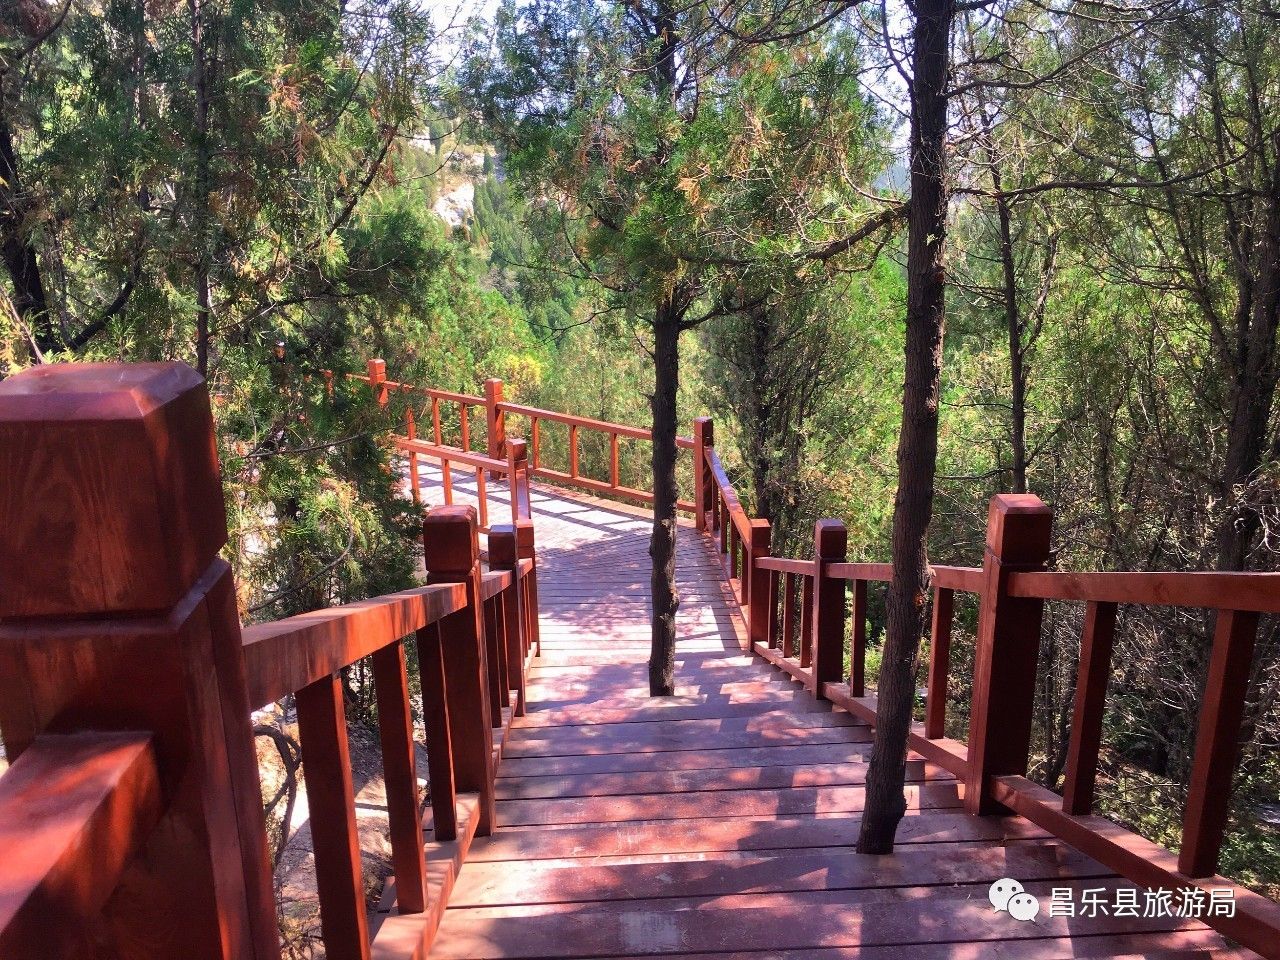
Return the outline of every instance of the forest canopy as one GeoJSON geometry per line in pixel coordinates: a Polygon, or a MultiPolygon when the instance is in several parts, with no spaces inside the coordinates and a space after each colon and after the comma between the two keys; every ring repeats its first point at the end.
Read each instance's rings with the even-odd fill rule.
{"type": "MultiPolygon", "coordinates": [[[[626,482],[655,490],[652,690],[671,692],[674,657],[675,436],[709,412],[731,477],[784,556],[809,556],[815,519],[843,518],[853,560],[894,560],[894,587],[870,603],[871,673],[886,711],[872,773],[887,805],[865,850],[893,843],[896,748],[917,704],[932,564],[981,562],[985,505],[996,492],[1033,492],[1053,507],[1056,570],[1280,570],[1280,360],[1280,13],[1269,0],[917,0],[913,5],[820,1],[505,0],[465,18],[405,0],[367,0],[335,7],[298,0],[23,0],[4,4],[0,40],[0,378],[33,364],[82,360],[185,360],[206,376],[214,402],[243,617],[264,620],[401,588],[415,581],[416,518],[384,440],[390,421],[345,374],[380,356],[398,380],[472,392],[493,376],[520,402],[654,428],[654,460],[626,460],[626,482]]],[[[1122,607],[1104,733],[1098,808],[1154,839],[1175,844],[1213,624],[1190,612],[1122,607]]],[[[1280,894],[1280,632],[1263,617],[1250,679],[1242,756],[1222,874],[1280,894]]],[[[1053,788],[1062,784],[1081,635],[1081,610],[1049,604],[1041,639],[1031,777],[1053,788]]],[[[958,607],[950,713],[963,737],[977,610],[958,607]]],[[[347,677],[353,716],[370,717],[369,692],[347,677]]],[[[607,451],[585,450],[583,471],[600,468],[607,451]]]]}

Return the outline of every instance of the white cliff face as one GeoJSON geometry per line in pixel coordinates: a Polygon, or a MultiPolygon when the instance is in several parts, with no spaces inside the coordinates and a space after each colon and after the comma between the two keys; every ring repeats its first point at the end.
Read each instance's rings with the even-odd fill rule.
{"type": "Polygon", "coordinates": [[[447,192],[440,194],[433,206],[433,212],[451,227],[458,227],[471,221],[474,216],[474,206],[475,184],[470,181],[465,181],[447,192]]]}

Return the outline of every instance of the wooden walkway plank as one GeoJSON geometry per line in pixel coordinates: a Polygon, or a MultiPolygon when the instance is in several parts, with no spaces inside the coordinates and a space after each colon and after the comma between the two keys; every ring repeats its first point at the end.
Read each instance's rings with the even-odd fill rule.
{"type": "Polygon", "coordinates": [[[1044,960],[1073,957],[1234,957],[1219,937],[1197,922],[1172,918],[1049,918],[1046,904],[1055,883],[1114,890],[1130,884],[1021,817],[972,817],[963,812],[964,785],[914,753],[907,765],[908,814],[901,823],[895,855],[869,858],[855,853],[872,735],[865,723],[812,697],[791,677],[745,652],[746,632],[712,541],[682,522],[678,536],[677,696],[655,700],[647,696],[649,521],[635,511],[537,486],[531,495],[538,542],[542,654],[528,671],[528,715],[513,722],[497,772],[497,831],[475,841],[451,894],[432,957],[638,960],[656,956],[703,960],[970,960],[987,957],[1044,960]],[[990,908],[986,889],[1002,877],[1014,877],[1043,899],[1036,923],[1020,923],[990,908]]]}

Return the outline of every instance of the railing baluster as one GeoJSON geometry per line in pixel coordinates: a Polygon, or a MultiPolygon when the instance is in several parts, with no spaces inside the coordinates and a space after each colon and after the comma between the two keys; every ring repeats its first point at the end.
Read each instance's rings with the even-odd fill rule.
{"type": "Polygon", "coordinates": [[[480,797],[477,835],[490,835],[495,822],[491,717],[489,704],[480,584],[478,536],[475,508],[462,505],[432,509],[424,520],[424,556],[429,583],[460,582],[467,584],[468,606],[444,618],[440,623],[456,784],[458,791],[476,792],[480,797]]]}
{"type": "Polygon", "coordinates": [[[812,664],[813,644],[813,612],[814,578],[811,574],[801,576],[802,586],[800,645],[799,651],[801,668],[807,668],[812,664]]]}
{"type": "Polygon", "coordinates": [[[488,507],[487,498],[486,471],[482,468],[476,468],[477,499],[479,515],[479,524],[482,529],[488,529],[488,507]]]}
{"type": "Polygon", "coordinates": [[[709,465],[707,454],[714,444],[714,432],[711,418],[701,417],[695,419],[693,425],[694,448],[693,448],[695,496],[695,515],[696,529],[700,531],[710,531],[715,529],[714,517],[716,508],[716,484],[709,465]]]}
{"type": "Polygon", "coordinates": [[[575,424],[570,424],[569,429],[569,444],[570,448],[569,453],[570,477],[576,479],[579,475],[579,449],[578,426],[575,424]]]}
{"type": "Polygon", "coordinates": [[[524,608],[527,578],[520,577],[516,526],[494,526],[489,538],[489,558],[491,570],[512,570],[513,578],[512,586],[502,592],[497,599],[501,603],[504,632],[507,689],[515,693],[513,712],[515,716],[524,716],[526,707],[525,665],[527,654],[527,612],[524,608]]]}
{"type": "Polygon", "coordinates": [[[789,572],[785,574],[785,587],[783,601],[783,635],[782,648],[783,656],[788,658],[795,655],[795,609],[796,575],[789,572]]]}
{"type": "Polygon", "coordinates": [[[400,913],[421,913],[425,908],[425,866],[417,775],[416,753],[404,646],[398,641],[382,648],[370,656],[374,679],[393,865],[396,882],[396,901],[400,913]]]}
{"type": "Polygon", "coordinates": [[[439,625],[434,623],[417,631],[415,639],[417,645],[424,726],[427,744],[430,797],[433,815],[433,831],[437,841],[453,840],[457,837],[456,790],[446,679],[439,625]]]}
{"type": "Polygon", "coordinates": [[[1216,873],[1220,850],[1228,817],[1232,782],[1239,751],[1239,741],[1258,619],[1258,613],[1226,610],[1219,610],[1205,689],[1202,700],[1179,858],[1179,871],[1191,877],[1209,877],[1216,873]]]}
{"type": "Polygon", "coordinates": [[[852,582],[852,600],[850,650],[851,671],[850,676],[850,691],[852,696],[859,698],[865,696],[866,633],[868,584],[867,580],[857,579],[852,582]]]}
{"type": "Polygon", "coordinates": [[[323,937],[327,956],[344,960],[369,957],[369,937],[347,732],[341,684],[335,673],[296,692],[295,699],[310,822],[323,937]]]}
{"type": "Polygon", "coordinates": [[[445,505],[453,505],[452,477],[452,469],[449,460],[441,460],[442,483],[444,500],[445,505]]]}
{"type": "Polygon", "coordinates": [[[616,490],[620,485],[619,439],[618,434],[615,432],[610,433],[610,486],[616,490]]]}
{"type": "Polygon", "coordinates": [[[439,398],[433,395],[431,398],[431,412],[435,445],[439,446],[443,445],[442,432],[442,427],[439,398]]]}
{"type": "MultiPolygon", "coordinates": [[[[421,505],[421,498],[418,456],[417,451],[409,451],[409,463],[412,500],[416,507],[421,505]]],[[[408,406],[406,410],[406,435],[408,439],[413,440],[417,438],[416,423],[412,407],[408,406]]]]}
{"type": "Polygon", "coordinates": [[[776,571],[768,571],[768,620],[766,644],[770,649],[777,648],[779,643],[778,614],[779,588],[780,573],[776,571]]]}
{"type": "Polygon", "coordinates": [[[926,704],[925,735],[933,740],[944,736],[953,615],[953,590],[945,588],[935,588],[933,592],[932,618],[926,704]]]}
{"type": "Polygon", "coordinates": [[[1092,814],[1097,766],[1101,739],[1106,690],[1109,677],[1117,608],[1116,604],[1090,601],[1086,606],[1085,617],[1063,794],[1063,811],[1075,815],[1092,814]]]}
{"type": "Polygon", "coordinates": [[[461,448],[465,453],[470,451],[469,410],[468,405],[464,402],[459,402],[460,432],[461,430],[461,448]]]}
{"type": "Polygon", "coordinates": [[[502,681],[505,673],[504,641],[500,634],[502,626],[498,604],[495,597],[484,602],[484,626],[486,653],[486,675],[492,724],[496,728],[502,727],[502,707],[509,704],[509,691],[504,690],[506,684],[502,681]]]}

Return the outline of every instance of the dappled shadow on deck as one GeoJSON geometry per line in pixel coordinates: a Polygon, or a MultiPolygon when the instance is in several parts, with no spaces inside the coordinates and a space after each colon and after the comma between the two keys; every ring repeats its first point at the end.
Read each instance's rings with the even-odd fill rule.
{"type": "MultiPolygon", "coordinates": [[[[993,912],[986,898],[988,884],[1006,875],[1020,880],[1046,907],[1054,885],[1108,889],[1129,884],[1021,818],[970,818],[961,811],[962,787],[945,771],[913,755],[907,767],[908,810],[893,857],[863,857],[854,853],[872,731],[852,717],[816,700],[792,679],[742,651],[743,624],[710,540],[681,524],[678,550],[677,697],[648,698],[648,519],[629,511],[541,487],[534,490],[543,651],[528,675],[529,713],[512,728],[497,775],[499,831],[473,845],[431,955],[436,957],[619,958],[648,956],[786,958],[1022,958],[1138,955],[1184,957],[1222,948],[1221,940],[1196,923],[1172,918],[1048,918],[1025,924],[993,912]]],[[[490,517],[506,516],[505,491],[492,486],[490,517]]],[[[457,500],[474,494],[474,485],[455,482],[457,500]]],[[[439,498],[438,486],[428,475],[423,499],[439,498]]]]}

